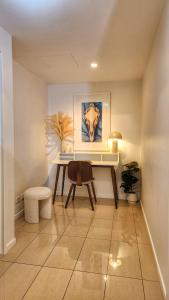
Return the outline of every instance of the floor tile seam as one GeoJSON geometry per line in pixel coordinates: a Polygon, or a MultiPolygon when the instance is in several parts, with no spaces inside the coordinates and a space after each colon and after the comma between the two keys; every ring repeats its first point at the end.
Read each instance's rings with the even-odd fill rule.
{"type": "Polygon", "coordinates": [[[76,266],[82,252],[82,250],[87,239],[87,236],[91,227],[91,225],[90,225],[87,232],[85,237],[84,238],[84,242],[83,240],[82,247],[81,248],[78,256],[76,262],[74,266],[74,271],[76,267],[76,266]]]}
{"type": "MultiPolygon", "coordinates": [[[[74,273],[75,272],[80,272],[80,270],[76,270],[76,266],[80,257],[80,256],[82,252],[82,250],[86,241],[87,237],[88,234],[91,226],[90,224],[86,237],[84,239],[81,249],[78,256],[75,264],[74,267],[72,274],[69,281],[63,297],[62,300],[64,300],[65,297],[69,286],[74,273]]],[[[104,300],[104,296],[103,299],[104,300]]]]}
{"type": "Polygon", "coordinates": [[[66,231],[67,227],[67,225],[64,230],[60,236],[59,237],[57,241],[56,239],[56,243],[50,252],[49,255],[48,254],[42,266],[44,266],[50,256],[54,250],[56,246],[63,236],[65,231],[66,231]]]}
{"type": "MultiPolygon", "coordinates": [[[[134,225],[135,231],[137,242],[137,246],[139,259],[140,271],[141,271],[142,283],[143,290],[144,300],[146,300],[146,296],[143,282],[143,273],[141,259],[139,248],[138,244],[138,240],[136,228],[135,218],[134,220],[134,225]]],[[[133,207],[132,210],[133,212],[133,207]]]]}
{"type": "MultiPolygon", "coordinates": [[[[6,274],[5,273],[9,270],[10,266],[11,268],[14,263],[13,262],[9,262],[10,264],[9,265],[3,272],[0,276],[0,280],[2,276],[6,274]]],[[[6,261],[5,260],[5,262],[6,262],[6,261]]]]}
{"type": "MultiPolygon", "coordinates": [[[[31,244],[33,244],[33,242],[34,242],[36,238],[40,236],[40,234],[38,234],[34,240],[21,252],[19,256],[18,255],[14,262],[18,262],[16,261],[18,260],[20,256],[23,256],[21,255],[25,252],[24,251],[28,249],[31,244]]],[[[54,246],[52,246],[52,250],[50,251],[52,251],[54,247],[55,247],[57,243],[60,238],[59,236],[59,239],[54,242],[54,246]]],[[[43,264],[39,265],[42,266],[43,266],[43,264]]],[[[47,235],[49,234],[44,234],[47,235]]]]}
{"type": "Polygon", "coordinates": [[[106,278],[105,285],[104,289],[103,300],[105,300],[106,295],[107,283],[107,279],[109,268],[110,253],[111,251],[111,245],[113,230],[113,223],[115,216],[113,213],[112,227],[111,232],[111,238],[109,248],[109,252],[107,265],[106,278]]]}
{"type": "MultiPolygon", "coordinates": [[[[70,277],[67,285],[63,296],[62,299],[63,300],[65,295],[66,295],[66,294],[68,287],[73,275],[73,270],[72,273],[70,277]]],[[[47,261],[49,257],[52,253],[54,251],[54,247],[46,259],[43,265],[43,267],[46,267],[45,264],[47,261]]],[[[61,237],[59,238],[63,237],[64,233],[66,230],[68,226],[67,226],[66,227],[64,231],[63,230],[61,237]]],[[[69,225],[71,223],[67,224],[69,225]]]]}
{"type": "MultiPolygon", "coordinates": [[[[40,234],[36,234],[36,236],[23,248],[25,249],[21,249],[23,250],[14,258],[12,262],[15,263],[19,257],[21,254],[22,256],[22,254],[29,246],[38,236],[40,234]]],[[[17,239],[16,242],[17,244],[17,239]]]]}
{"type": "Polygon", "coordinates": [[[42,269],[42,266],[41,266],[35,277],[32,281],[28,288],[26,290],[24,294],[21,299],[23,300],[30,289],[34,283],[35,281],[42,269]]]}
{"type": "MultiPolygon", "coordinates": [[[[31,244],[32,243],[33,243],[38,236],[43,235],[51,235],[53,234],[43,233],[38,233],[34,239],[26,246],[28,247],[25,247],[23,251],[18,255],[14,261],[15,262],[17,262],[17,260],[23,253],[31,244]]],[[[63,234],[59,235],[59,237],[56,241],[53,247],[52,246],[52,250],[49,252],[51,253],[58,242],[61,238],[63,234]]],[[[43,266],[46,261],[46,260],[45,258],[45,262],[41,265],[39,266],[43,266]]],[[[57,236],[56,233],[55,236],[57,236]]]]}
{"type": "MultiPolygon", "coordinates": [[[[87,236],[86,234],[86,237],[85,237],[80,250],[79,253],[79,254],[74,265],[73,270],[68,283],[63,296],[62,299],[63,300],[64,300],[65,297],[69,286],[75,270],[77,263],[79,259],[84,245],[86,240],[87,236]]],[[[90,225],[87,233],[88,235],[88,233],[90,229],[91,225],[90,225]]]]}

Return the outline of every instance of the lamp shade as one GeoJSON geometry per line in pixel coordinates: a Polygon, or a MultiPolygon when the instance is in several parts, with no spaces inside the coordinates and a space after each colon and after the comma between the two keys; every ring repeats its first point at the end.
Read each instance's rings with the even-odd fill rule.
{"type": "Polygon", "coordinates": [[[122,134],[119,132],[115,131],[111,133],[109,137],[109,139],[122,139],[122,134]]]}

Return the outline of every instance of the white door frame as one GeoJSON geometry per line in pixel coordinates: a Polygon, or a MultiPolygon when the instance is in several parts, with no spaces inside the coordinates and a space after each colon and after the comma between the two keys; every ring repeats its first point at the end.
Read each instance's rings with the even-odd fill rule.
{"type": "Polygon", "coordinates": [[[2,141],[3,143],[2,132],[2,54],[0,50],[0,253],[3,253],[4,251],[4,220],[3,215],[4,217],[3,210],[4,212],[3,198],[4,200],[3,193],[3,156],[3,148],[2,141]]]}
{"type": "Polygon", "coordinates": [[[0,158],[0,253],[5,254],[14,245],[16,241],[15,237],[14,218],[15,197],[14,188],[14,128],[13,117],[14,113],[13,104],[13,72],[12,49],[12,39],[10,35],[0,26],[0,43],[1,73],[0,104],[0,141],[1,145],[0,158]]]}

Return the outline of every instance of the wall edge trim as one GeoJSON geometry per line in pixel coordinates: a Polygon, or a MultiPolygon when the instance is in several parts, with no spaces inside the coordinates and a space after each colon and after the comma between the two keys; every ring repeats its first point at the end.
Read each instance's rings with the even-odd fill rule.
{"type": "Polygon", "coordinates": [[[141,207],[143,214],[146,225],[146,226],[150,240],[151,245],[153,252],[157,268],[160,280],[160,282],[162,289],[163,295],[166,299],[167,294],[166,291],[166,287],[164,281],[164,280],[161,269],[158,259],[156,251],[153,240],[149,226],[145,211],[144,210],[143,204],[142,201],[140,201],[141,205],[141,207]]]}

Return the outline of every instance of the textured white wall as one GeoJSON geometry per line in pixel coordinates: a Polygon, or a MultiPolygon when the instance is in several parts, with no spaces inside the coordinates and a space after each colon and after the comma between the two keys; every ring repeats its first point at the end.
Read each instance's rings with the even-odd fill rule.
{"type": "Polygon", "coordinates": [[[46,141],[44,121],[47,114],[47,84],[15,62],[14,63],[13,67],[14,89],[14,126],[15,148],[15,195],[16,197],[24,192],[25,189],[31,186],[41,185],[45,183],[47,179],[48,173],[47,168],[46,141]]]}
{"type": "Polygon", "coordinates": [[[142,198],[144,209],[147,219],[152,237],[158,260],[161,270],[164,282],[166,288],[169,288],[169,246],[169,196],[168,198],[169,190],[169,3],[167,0],[167,5],[163,17],[161,21],[145,75],[144,80],[143,96],[142,145],[142,185],[143,189],[142,198]]]}
{"type": "MultiPolygon", "coordinates": [[[[122,162],[127,162],[133,160],[140,161],[140,141],[141,109],[142,81],[125,81],[123,82],[111,82],[97,83],[75,84],[69,84],[49,85],[48,90],[48,113],[51,114],[61,111],[66,113],[73,117],[73,96],[80,93],[86,93],[111,91],[111,124],[112,130],[117,130],[121,132],[123,136],[123,140],[120,149],[122,162]]],[[[104,169],[97,169],[94,173],[96,181],[96,188],[97,194],[101,197],[113,197],[112,186],[110,178],[110,170],[104,169]]],[[[49,171],[49,183],[52,188],[54,184],[55,170],[54,167],[50,166],[49,171]]],[[[55,156],[58,148],[56,148],[49,157],[55,156]]],[[[66,185],[65,191],[67,191],[68,185],[66,185]]],[[[122,199],[125,195],[121,195],[122,199]]]]}
{"type": "Polygon", "coordinates": [[[2,106],[1,114],[1,118],[2,138],[3,142],[1,146],[3,154],[1,164],[2,172],[0,197],[1,203],[4,202],[1,206],[0,226],[0,230],[1,238],[3,239],[4,245],[1,244],[2,240],[0,242],[0,246],[5,246],[4,249],[1,247],[0,251],[5,252],[15,243],[14,222],[14,150],[13,127],[13,93],[12,70],[12,40],[10,35],[0,27],[0,50],[2,61],[2,92],[0,96],[2,98],[0,99],[2,106]],[[3,231],[3,237],[1,236],[3,231]]]}

